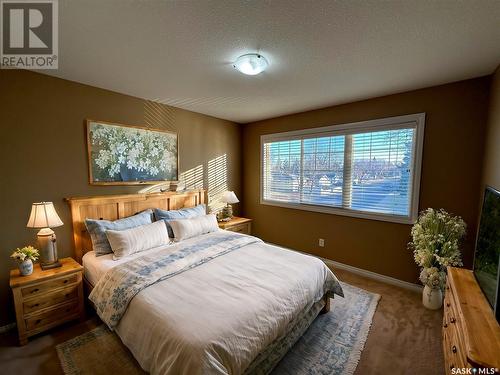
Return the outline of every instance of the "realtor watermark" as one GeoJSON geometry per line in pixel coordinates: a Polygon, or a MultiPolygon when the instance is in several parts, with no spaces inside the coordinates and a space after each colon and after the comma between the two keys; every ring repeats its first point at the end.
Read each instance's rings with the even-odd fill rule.
{"type": "Polygon", "coordinates": [[[58,0],[0,0],[0,16],[1,24],[0,68],[5,69],[58,69],[58,0]]]}
{"type": "Polygon", "coordinates": [[[470,367],[464,368],[457,368],[453,367],[455,368],[451,368],[451,374],[454,375],[458,374],[463,375],[468,375],[466,374],[475,375],[482,375],[480,374],[489,375],[493,375],[498,373],[499,369],[497,368],[468,368],[470,367]]]}

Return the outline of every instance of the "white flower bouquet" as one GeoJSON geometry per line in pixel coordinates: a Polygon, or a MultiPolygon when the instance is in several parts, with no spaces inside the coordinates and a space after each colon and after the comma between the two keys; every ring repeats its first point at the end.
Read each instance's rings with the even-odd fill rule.
{"type": "Polygon", "coordinates": [[[440,288],[444,285],[445,279],[445,272],[441,271],[436,267],[431,267],[427,268],[422,268],[419,278],[423,285],[427,285],[431,288],[440,288]]]}
{"type": "Polygon", "coordinates": [[[29,259],[33,261],[35,261],[39,258],[39,254],[38,250],[31,246],[27,246],[22,248],[18,248],[11,254],[11,258],[12,258],[19,262],[22,262],[29,259]]]}
{"type": "Polygon", "coordinates": [[[436,210],[430,208],[421,213],[416,224],[412,228],[411,232],[412,240],[409,244],[409,248],[413,250],[415,262],[422,268],[420,279],[423,284],[433,288],[443,288],[446,275],[445,272],[447,266],[462,266],[461,252],[459,248],[460,242],[464,236],[466,231],[466,224],[460,217],[451,215],[442,209],[436,210]]]}

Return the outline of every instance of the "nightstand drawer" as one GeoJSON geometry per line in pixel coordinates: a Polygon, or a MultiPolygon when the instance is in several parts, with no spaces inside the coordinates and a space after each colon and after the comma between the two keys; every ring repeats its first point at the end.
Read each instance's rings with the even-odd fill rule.
{"type": "Polygon", "coordinates": [[[76,315],[79,311],[79,305],[77,299],[72,302],[64,305],[55,309],[50,310],[40,314],[25,319],[26,327],[26,331],[31,331],[55,322],[64,320],[71,316],[76,315]]]}
{"type": "Polygon", "coordinates": [[[236,232],[247,234],[250,234],[250,227],[248,223],[243,223],[245,224],[241,224],[228,227],[226,230],[236,232]]]}
{"type": "Polygon", "coordinates": [[[23,297],[28,297],[42,294],[50,291],[56,288],[62,287],[69,284],[77,282],[77,275],[74,274],[69,276],[49,281],[44,282],[33,286],[22,288],[21,291],[23,297]]]}
{"type": "Polygon", "coordinates": [[[65,288],[56,292],[43,295],[36,298],[26,300],[23,304],[23,310],[25,314],[27,314],[36,311],[74,299],[76,299],[78,295],[78,287],[74,285],[67,288],[65,288]]]}

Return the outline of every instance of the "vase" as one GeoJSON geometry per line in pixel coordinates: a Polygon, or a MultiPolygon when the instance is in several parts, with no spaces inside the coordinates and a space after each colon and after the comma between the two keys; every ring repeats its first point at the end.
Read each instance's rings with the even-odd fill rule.
{"type": "Polygon", "coordinates": [[[25,276],[32,274],[33,270],[33,263],[31,259],[28,259],[23,261],[19,264],[20,275],[25,276]]]}
{"type": "MultiPolygon", "coordinates": [[[[139,171],[135,168],[129,169],[126,164],[121,164],[120,167],[120,171],[119,173],[122,180],[127,182],[134,181],[145,181],[154,179],[154,176],[149,175],[149,173],[145,171],[139,171]]],[[[158,180],[160,179],[159,177],[158,180]]]]}
{"type": "Polygon", "coordinates": [[[432,288],[427,285],[426,285],[423,290],[422,301],[424,306],[429,309],[434,310],[440,309],[442,306],[443,300],[443,296],[442,292],[440,288],[432,288]]]}

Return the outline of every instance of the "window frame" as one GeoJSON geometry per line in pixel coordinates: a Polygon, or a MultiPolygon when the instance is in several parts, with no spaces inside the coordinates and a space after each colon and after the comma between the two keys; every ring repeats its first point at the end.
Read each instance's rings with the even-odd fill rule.
{"type": "Polygon", "coordinates": [[[335,125],[270,134],[261,135],[260,144],[260,204],[265,205],[324,213],[381,221],[405,224],[414,224],[418,217],[421,174],[426,113],[413,114],[335,125]],[[388,130],[406,129],[415,128],[415,134],[412,152],[413,165],[409,192],[411,193],[409,215],[388,214],[356,210],[344,207],[332,207],[303,203],[284,202],[264,199],[264,144],[270,142],[286,141],[311,138],[372,132],[388,130]]]}

